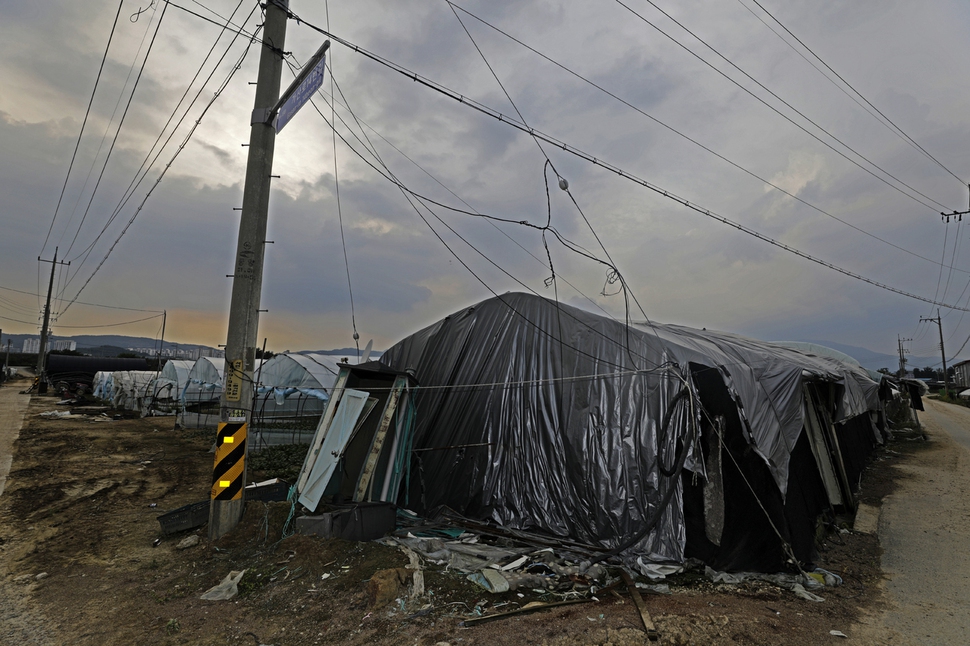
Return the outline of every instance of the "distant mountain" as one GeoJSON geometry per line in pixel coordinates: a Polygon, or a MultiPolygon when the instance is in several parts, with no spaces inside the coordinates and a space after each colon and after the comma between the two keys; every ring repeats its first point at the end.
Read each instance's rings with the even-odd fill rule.
{"type": "MultiPolygon", "coordinates": [[[[842,352],[854,358],[867,369],[874,370],[885,368],[895,373],[899,365],[898,355],[877,352],[864,348],[842,344],[834,342],[821,340],[809,340],[808,342],[825,346],[842,352]]],[[[924,357],[907,355],[907,369],[929,367],[938,365],[942,359],[938,356],[934,357],[924,357]]]]}
{"type": "MultiPolygon", "coordinates": [[[[341,349],[325,350],[307,350],[299,351],[299,354],[313,354],[336,355],[343,357],[357,357],[358,352],[356,348],[339,348],[341,349]]],[[[370,353],[370,359],[375,360],[381,356],[384,351],[372,349],[370,353]]],[[[364,350],[363,347],[360,351],[361,355],[363,354],[364,350]]]]}
{"type": "MultiPolygon", "coordinates": [[[[156,338],[116,335],[78,335],[76,336],[52,336],[50,340],[73,340],[77,345],[77,350],[84,353],[101,356],[111,352],[116,352],[112,356],[129,348],[155,349],[159,345],[156,338]]],[[[8,338],[11,342],[11,352],[20,352],[26,339],[31,338],[37,338],[40,334],[9,334],[3,333],[0,337],[0,346],[5,349],[8,338]]],[[[338,348],[340,349],[302,350],[301,354],[315,353],[350,358],[357,358],[357,348],[338,348]]],[[[212,348],[202,344],[176,343],[165,340],[163,349],[171,349],[192,350],[198,348],[212,348]]],[[[370,356],[371,360],[379,358],[384,351],[378,350],[372,350],[370,356]]]]}

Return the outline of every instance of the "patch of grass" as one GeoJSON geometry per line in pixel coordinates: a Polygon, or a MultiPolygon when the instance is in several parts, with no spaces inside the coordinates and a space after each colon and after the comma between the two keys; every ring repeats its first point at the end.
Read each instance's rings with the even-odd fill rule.
{"type": "Polygon", "coordinates": [[[264,473],[267,478],[277,477],[291,483],[295,482],[298,477],[309,448],[309,444],[295,444],[268,447],[260,451],[250,454],[248,469],[264,473]]]}

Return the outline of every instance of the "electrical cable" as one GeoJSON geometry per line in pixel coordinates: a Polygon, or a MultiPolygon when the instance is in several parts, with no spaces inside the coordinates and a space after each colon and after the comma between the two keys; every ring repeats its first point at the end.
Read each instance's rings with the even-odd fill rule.
{"type": "MultiPolygon", "coordinates": [[[[165,123],[116,206],[99,234],[91,244],[75,257],[72,261],[84,256],[85,260],[90,252],[126,205],[141,184],[188,115],[189,112],[198,100],[202,92],[214,75],[220,64],[224,61],[236,39],[232,41],[218,61],[166,139],[152,159],[152,154],[171,123],[188,94],[198,78],[222,37],[228,30],[228,25],[242,4],[244,0],[240,0],[232,14],[226,22],[193,77],[188,84],[183,94],[165,123]]],[[[75,276],[79,273],[84,261],[75,270],[75,276]]],[[[255,11],[255,6],[246,19],[250,19],[255,11]]],[[[238,29],[235,33],[238,36],[242,34],[238,29]]]]}
{"type": "MultiPolygon", "coordinates": [[[[939,166],[965,186],[967,183],[938,160],[907,134],[893,121],[874,105],[851,84],[822,59],[797,36],[782,23],[757,0],[752,0],[758,7],[791,36],[806,50],[841,81],[891,125],[892,129],[939,166]]],[[[739,0],[738,2],[761,20],[758,16],[739,0]]],[[[791,46],[783,37],[782,40],[791,46]]],[[[792,47],[793,51],[802,54],[792,47]]],[[[769,25],[770,30],[777,34],[769,25]]],[[[841,87],[833,82],[836,87],[841,87]]]]}
{"type": "Polygon", "coordinates": [[[65,308],[62,311],[62,315],[72,305],[104,264],[116,246],[140,213],[155,189],[160,183],[180,153],[184,150],[208,111],[221,95],[239,69],[251,49],[254,40],[250,40],[249,44],[222,84],[216,91],[197,119],[194,123],[185,137],[136,210],[98,265],[65,308]]]}
{"type": "MultiPolygon", "coordinates": [[[[551,279],[557,311],[557,324],[561,325],[561,316],[559,304],[558,285],[556,278],[556,274],[546,239],[546,232],[551,226],[551,201],[548,188],[548,179],[545,173],[545,168],[551,168],[556,175],[561,189],[568,192],[568,184],[558,171],[537,137],[533,136],[533,139],[546,161],[543,172],[546,192],[548,214],[546,226],[542,229],[541,238],[545,249],[551,275],[551,279]]],[[[528,129],[528,123],[499,77],[467,27],[461,19],[455,7],[450,0],[445,0],[463,29],[515,111],[521,121],[528,129]]],[[[605,247],[573,196],[569,194],[571,199],[590,229],[608,259],[615,276],[619,279],[624,298],[627,331],[626,336],[629,342],[629,301],[631,291],[605,247]]],[[[649,318],[634,294],[633,298],[645,318],[649,318]]],[[[630,358],[634,360],[631,353],[630,358]]]]}
{"type": "MultiPolygon", "coordinates": [[[[799,124],[776,108],[685,46],[621,0],[613,0],[618,4],[679,46],[703,63],[793,125],[862,170],[914,201],[937,213],[936,208],[908,193],[854,160],[799,124]]],[[[833,135],[738,66],[650,0],[645,0],[648,3],[738,71],[829,137],[884,174],[915,193],[944,209],[953,210],[909,185],[867,158],[837,137],[833,135]]]]}
{"type": "MultiPolygon", "coordinates": [[[[464,205],[473,214],[482,215],[460,196],[378,131],[355,115],[355,119],[358,124],[364,126],[424,174],[464,205]]],[[[516,240],[503,229],[495,224],[490,218],[485,217],[484,220],[495,230],[501,234],[545,268],[546,263],[516,240]]],[[[612,314],[566,279],[560,276],[564,283],[605,315],[615,321],[620,322],[612,314]]],[[[326,95],[321,91],[326,103],[332,107],[331,101],[337,102],[334,97],[326,95]]],[[[360,143],[364,145],[358,136],[348,127],[348,129],[360,143]]],[[[349,106],[344,103],[340,103],[341,107],[349,110],[349,106]]],[[[342,117],[338,117],[345,126],[347,125],[342,117]]]]}
{"type": "Polygon", "coordinates": [[[71,172],[75,161],[81,140],[88,120],[93,102],[101,77],[120,14],[124,0],[121,0],[109,34],[108,42],[103,55],[85,114],[78,137],[60,193],[50,225],[43,244],[40,255],[42,255],[53,229],[61,203],[63,199],[71,172]]]}
{"type": "MultiPolygon", "coordinates": [[[[377,158],[378,162],[384,167],[385,171],[379,169],[352,146],[347,141],[339,132],[338,137],[369,166],[390,182],[394,184],[402,191],[409,204],[418,216],[455,259],[480,283],[495,297],[515,314],[534,327],[539,332],[562,344],[562,339],[555,337],[519,312],[480,277],[450,246],[424,216],[415,204],[411,201],[411,197],[421,202],[425,209],[443,225],[470,248],[511,279],[538,296],[536,292],[496,263],[486,254],[473,245],[445,222],[431,209],[427,205],[423,204],[424,198],[412,192],[396,178],[377,153],[372,144],[366,146],[369,152],[377,158]]],[[[588,328],[593,333],[603,336],[604,339],[616,343],[615,339],[606,336],[600,331],[566,313],[578,323],[588,328]]],[[[564,344],[577,353],[592,358],[597,358],[570,344],[564,344]]],[[[333,126],[315,104],[311,102],[318,113],[333,129],[333,126]]],[[[616,367],[623,367],[610,361],[609,365],[616,367]]],[[[591,258],[599,263],[608,264],[598,259],[591,258]]],[[[338,91],[342,94],[339,84],[335,82],[338,91]]],[[[655,367],[663,370],[663,365],[655,367]]],[[[529,225],[535,228],[542,228],[535,225],[529,225]]],[[[642,355],[640,359],[646,359],[642,355]]],[[[350,114],[354,115],[352,109],[350,114]]]]}
{"type": "MultiPolygon", "coordinates": [[[[166,4],[210,23],[218,26],[223,27],[223,24],[209,18],[175,3],[170,0],[163,0],[166,4]]],[[[238,27],[236,33],[242,35],[244,35],[252,40],[255,40],[258,33],[258,29],[251,32],[246,32],[242,27],[238,27]]],[[[207,8],[212,13],[218,16],[215,12],[207,8]]],[[[223,22],[229,22],[224,20],[223,20],[223,22]]],[[[236,27],[236,25],[231,26],[236,27]]]]}
{"type": "Polygon", "coordinates": [[[94,187],[78,228],[64,256],[68,256],[75,243],[86,218],[90,210],[117,141],[134,97],[146,65],[148,61],[166,12],[167,4],[162,11],[136,78],[124,110],[122,114],[110,146],[107,152],[99,175],[94,187]]]}
{"type": "Polygon", "coordinates": [[[310,28],[370,59],[424,86],[525,133],[534,136],[571,154],[664,196],[692,210],[788,252],[857,280],[906,297],[936,305],[960,310],[964,309],[898,289],[855,273],[801,251],[794,247],[780,242],[751,228],[731,220],[621,169],[540,131],[520,123],[476,101],[451,90],[444,86],[419,75],[327,31],[303,21],[310,28]]]}
{"type": "MultiPolygon", "coordinates": [[[[91,303],[77,301],[75,304],[112,309],[132,311],[156,313],[162,313],[161,310],[142,309],[108,305],[91,303]]],[[[0,290],[4,290],[31,296],[43,297],[43,294],[10,288],[8,287],[0,286],[0,290]]]]}
{"type": "MultiPolygon", "coordinates": [[[[819,213],[882,243],[935,265],[939,263],[863,229],[841,218],[802,198],[730,159],[617,95],[604,87],[590,80],[566,66],[453,2],[449,1],[450,5],[552,64],[645,117],[674,134],[682,138],[762,183],[819,213]]],[[[963,272],[970,274],[970,270],[963,272]]]]}
{"type": "MultiPolygon", "coordinates": [[[[594,557],[589,560],[587,567],[617,556],[621,553],[640,541],[652,531],[666,512],[674,494],[678,491],[679,479],[685,465],[690,445],[696,438],[697,432],[697,423],[692,414],[689,426],[690,435],[683,443],[674,467],[668,479],[669,483],[655,509],[653,514],[641,529],[610,550],[594,557]]],[[[664,419],[669,426],[671,415],[676,403],[687,390],[692,410],[694,400],[688,384],[682,389],[674,398],[664,415],[664,419]]],[[[660,463],[659,457],[660,447],[658,442],[658,467],[660,463]]],[[[666,435],[666,428],[660,430],[666,435]]]]}
{"type": "Polygon", "coordinates": [[[92,328],[102,328],[129,325],[155,319],[164,315],[158,314],[153,316],[152,316],[130,321],[109,324],[95,325],[58,325],[57,327],[62,329],[67,328],[73,329],[92,328]]]}
{"type": "MultiPolygon", "coordinates": [[[[353,333],[352,337],[357,351],[358,361],[360,357],[359,335],[356,325],[353,291],[343,223],[339,187],[338,163],[337,156],[336,129],[332,128],[332,140],[334,167],[334,176],[335,194],[341,242],[348,285],[353,333]]],[[[331,52],[329,68],[330,68],[331,94],[333,94],[334,81],[333,72],[333,57],[331,52]]],[[[329,0],[325,0],[325,5],[327,28],[330,29],[329,12],[329,0]]],[[[335,106],[331,104],[332,118],[335,122],[335,106]]]]}

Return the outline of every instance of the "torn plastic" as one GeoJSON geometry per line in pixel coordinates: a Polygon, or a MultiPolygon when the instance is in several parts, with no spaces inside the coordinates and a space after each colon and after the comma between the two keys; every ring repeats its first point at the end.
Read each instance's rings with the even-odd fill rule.
{"type": "Polygon", "coordinates": [[[780,587],[791,591],[800,598],[815,602],[821,602],[825,599],[808,590],[842,585],[841,577],[818,567],[812,572],[801,574],[787,574],[783,573],[771,574],[748,572],[727,573],[715,571],[709,567],[705,567],[705,574],[713,583],[739,584],[745,581],[759,581],[771,583],[780,587]]]}
{"type": "MultiPolygon", "coordinates": [[[[666,325],[633,326],[532,295],[512,293],[490,299],[456,313],[402,340],[384,354],[380,361],[395,370],[411,372],[419,383],[409,483],[398,502],[423,514],[443,504],[471,519],[611,550],[621,547],[659,514],[657,526],[622,554],[626,563],[683,563],[686,538],[681,479],[665,475],[657,466],[674,464],[679,451],[689,451],[684,471],[708,478],[698,442],[688,440],[701,415],[695,396],[677,398],[682,389],[695,390],[690,367],[716,372],[735,406],[752,451],[763,460],[783,500],[788,488],[790,458],[804,425],[804,383],[811,380],[835,385],[841,411],[856,411],[872,383],[863,371],[847,370],[839,361],[725,333],[666,325]],[[662,428],[661,419],[673,408],[669,429],[662,428]],[[671,487],[674,491],[668,505],[660,504],[671,487]]],[[[711,490],[711,510],[719,509],[718,491],[711,490]]],[[[712,538],[721,534],[717,521],[709,528],[712,538]]]]}
{"type": "Polygon", "coordinates": [[[246,570],[240,571],[232,571],[218,584],[214,586],[201,595],[202,600],[216,601],[217,600],[228,600],[235,596],[238,592],[238,584],[244,575],[246,570]]]}

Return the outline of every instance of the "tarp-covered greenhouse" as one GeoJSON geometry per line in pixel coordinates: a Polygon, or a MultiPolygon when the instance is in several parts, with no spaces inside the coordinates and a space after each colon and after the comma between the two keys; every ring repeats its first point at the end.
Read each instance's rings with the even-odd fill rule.
{"type": "Polygon", "coordinates": [[[397,495],[398,502],[424,514],[444,505],[470,518],[613,550],[629,562],[682,562],[692,555],[721,570],[782,570],[792,557],[806,564],[814,559],[816,525],[820,516],[854,508],[853,496],[866,458],[881,437],[883,420],[878,383],[865,371],[836,359],[725,333],[656,324],[634,326],[531,295],[514,293],[496,297],[460,311],[402,340],[383,355],[380,362],[417,380],[410,468],[413,475],[397,495]]]}

